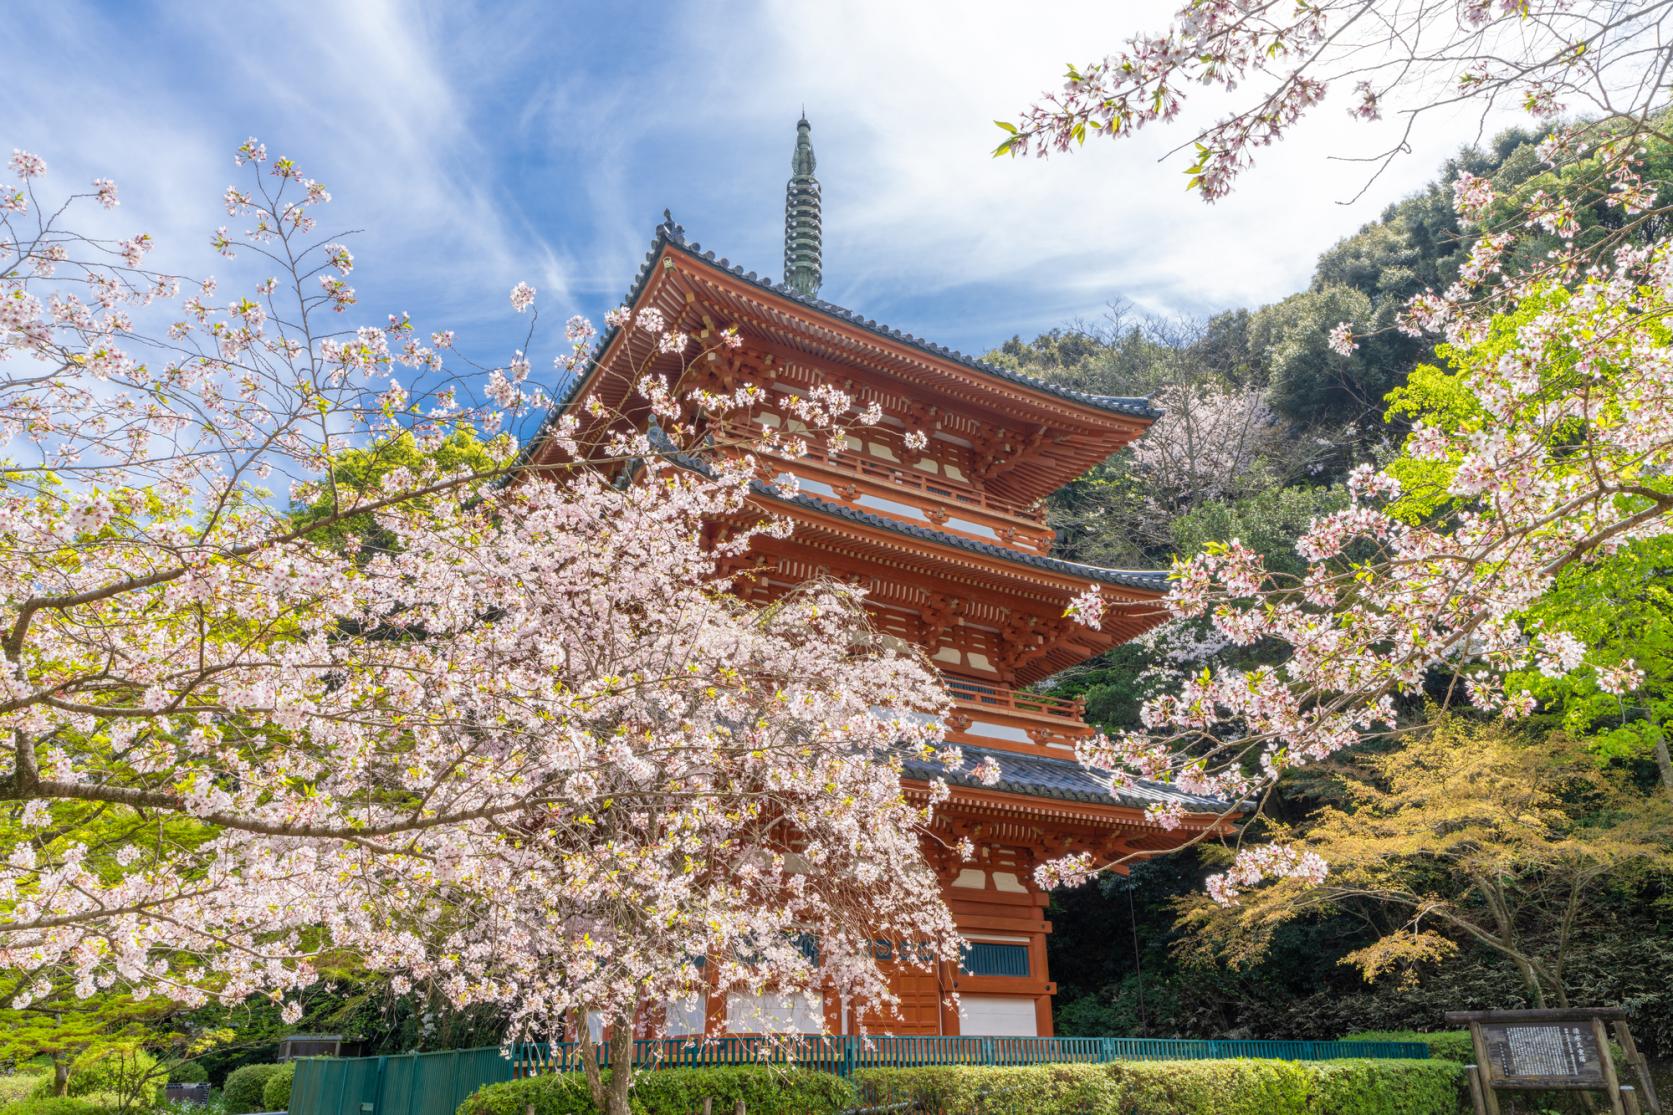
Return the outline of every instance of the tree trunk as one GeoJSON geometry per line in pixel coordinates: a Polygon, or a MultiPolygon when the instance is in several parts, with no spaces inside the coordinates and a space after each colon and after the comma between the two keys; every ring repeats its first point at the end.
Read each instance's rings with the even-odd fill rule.
{"type": "Polygon", "coordinates": [[[613,1023],[610,1042],[612,1073],[609,1085],[605,1115],[630,1115],[629,1094],[632,1078],[632,1064],[634,1039],[631,1016],[625,1019],[619,1018],[613,1023]]]}
{"type": "Polygon", "coordinates": [[[597,1047],[593,1042],[586,1009],[576,1011],[578,1041],[583,1071],[595,1106],[602,1111],[607,1109],[608,1100],[605,1083],[602,1078],[597,1047]]]}
{"type": "Polygon", "coordinates": [[[69,1065],[69,1058],[64,1053],[54,1053],[52,1059],[54,1074],[53,1095],[58,1098],[67,1096],[69,1065]]]}
{"type": "Polygon", "coordinates": [[[1673,758],[1670,754],[1667,742],[1664,736],[1658,738],[1654,750],[1654,754],[1664,791],[1673,798],[1673,758]]]}
{"type": "Polygon", "coordinates": [[[1503,894],[1495,880],[1479,875],[1475,880],[1477,890],[1485,900],[1497,928],[1497,940],[1502,954],[1510,958],[1517,968],[1534,1000],[1534,1007],[1545,1010],[1548,1006],[1545,986],[1533,962],[1521,949],[1517,941],[1514,922],[1503,894]]]}

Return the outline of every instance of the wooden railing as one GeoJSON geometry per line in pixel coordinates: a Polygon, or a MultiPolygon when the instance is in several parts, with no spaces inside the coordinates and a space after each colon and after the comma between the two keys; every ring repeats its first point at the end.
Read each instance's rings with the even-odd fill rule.
{"type": "MultiPolygon", "coordinates": [[[[800,458],[790,458],[792,464],[798,461],[812,462],[833,471],[856,475],[897,487],[902,487],[928,495],[938,500],[1028,524],[1044,529],[1047,521],[1044,506],[1027,505],[995,496],[974,487],[948,481],[908,465],[881,461],[859,451],[830,452],[817,435],[806,435],[808,451],[800,458]]],[[[753,444],[762,436],[763,431],[734,423],[723,423],[716,426],[717,435],[753,444]]]]}
{"type": "Polygon", "coordinates": [[[954,677],[945,677],[944,681],[956,703],[981,706],[985,708],[1035,715],[1069,718],[1080,722],[1084,712],[1084,701],[1079,698],[1070,699],[1018,690],[984,682],[954,677]]]}

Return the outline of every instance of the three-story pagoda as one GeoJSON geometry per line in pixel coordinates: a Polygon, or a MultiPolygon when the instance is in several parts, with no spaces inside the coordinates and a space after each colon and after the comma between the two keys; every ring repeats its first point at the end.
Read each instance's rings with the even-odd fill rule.
{"type": "MultiPolygon", "coordinates": [[[[729,391],[748,383],[765,389],[750,424],[796,430],[787,399],[827,382],[882,410],[881,424],[857,430],[840,454],[817,445],[804,457],[772,462],[772,472],[797,477],[795,495],[764,485],[756,497],[763,510],[789,519],[795,528],[788,538],[757,538],[746,556],[728,560],[740,594],[763,602],[817,576],[861,585],[877,628],[920,647],[941,670],[955,704],[948,739],[962,746],[971,765],[992,754],[1003,774],[994,786],[955,773],[951,799],[936,810],[938,832],[924,844],[968,947],[959,970],[898,969],[902,1018],[858,1020],[829,1002],[824,1018],[785,1019],[790,1027],[921,1035],[1052,1035],[1051,980],[1046,958],[1046,896],[1033,880],[1037,864],[1085,850],[1102,862],[1124,855],[1162,853],[1222,823],[1218,803],[1143,784],[1117,795],[1075,760],[1075,742],[1091,734],[1079,701],[1033,691],[1028,687],[1139,635],[1162,620],[1165,573],[1106,569],[1056,558],[1043,499],[1142,434],[1159,415],[1144,398],[1090,395],[993,366],[821,300],[821,200],[807,120],[801,119],[786,200],[785,282],[775,283],[699,249],[670,218],[661,224],[625,304],[636,313],[654,306],[672,328],[711,342],[721,329],[737,329],[742,346],[711,351],[685,372],[680,386],[729,391]],[[1096,585],[1109,606],[1097,630],[1065,617],[1067,602],[1096,585]],[[1169,800],[1184,804],[1185,824],[1167,831],[1147,810],[1169,800]],[[966,837],[978,847],[975,859],[964,861],[952,849],[966,837]],[[905,436],[927,434],[927,444],[914,450],[905,436]]],[[[647,356],[617,329],[602,337],[594,363],[566,394],[561,410],[584,415],[594,398],[610,413],[648,424],[631,391],[647,356]]],[[[711,1002],[702,1018],[671,1021],[674,1032],[718,1032],[748,1012],[711,1002]]],[[[906,790],[924,796],[941,767],[908,759],[906,790]]],[[[667,354],[650,368],[679,376],[682,357],[667,354]]]]}

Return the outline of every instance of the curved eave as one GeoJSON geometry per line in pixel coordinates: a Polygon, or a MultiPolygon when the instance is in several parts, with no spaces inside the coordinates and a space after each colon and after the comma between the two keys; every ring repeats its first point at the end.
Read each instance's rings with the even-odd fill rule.
{"type": "MultiPolygon", "coordinates": [[[[1145,398],[1096,395],[1055,384],[981,360],[867,318],[843,307],[807,296],[786,285],[745,270],[685,239],[682,227],[667,221],[658,226],[651,246],[625,299],[626,305],[637,305],[653,278],[661,269],[658,259],[675,253],[692,263],[714,271],[744,285],[758,295],[778,301],[800,313],[815,315],[828,323],[851,328],[930,361],[963,370],[1010,389],[1020,388],[1039,399],[1072,404],[1091,422],[1118,418],[1141,428],[1163,414],[1145,398]]],[[[584,375],[574,377],[564,386],[548,424],[583,396],[601,369],[607,367],[623,331],[613,326],[598,339],[584,375]]],[[[520,461],[536,454],[547,430],[545,425],[524,447],[520,461]]]]}
{"type": "Polygon", "coordinates": [[[756,494],[775,502],[809,510],[836,518],[932,544],[1078,580],[1133,589],[1158,599],[1167,592],[1169,574],[1164,571],[1113,569],[1057,559],[950,534],[833,503],[818,497],[803,494],[787,495],[769,484],[758,482],[752,486],[756,494]]]}
{"type": "Polygon", "coordinates": [[[966,746],[962,748],[968,766],[990,757],[1000,765],[1001,778],[989,787],[967,773],[947,773],[938,763],[908,755],[902,758],[903,781],[910,786],[927,786],[930,780],[942,778],[957,795],[983,800],[1002,800],[1017,810],[1039,809],[1042,802],[1051,802],[1058,810],[1064,805],[1078,806],[1089,819],[1101,818],[1108,822],[1141,829],[1167,831],[1148,811],[1152,806],[1174,804],[1183,810],[1181,828],[1196,832],[1224,827],[1239,811],[1218,800],[1180,792],[1161,783],[1142,781],[1113,794],[1107,776],[1070,761],[966,746]]]}

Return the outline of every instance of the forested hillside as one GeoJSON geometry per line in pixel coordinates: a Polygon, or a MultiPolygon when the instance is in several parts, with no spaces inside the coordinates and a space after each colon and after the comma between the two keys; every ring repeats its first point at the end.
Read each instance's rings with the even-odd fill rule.
{"type": "MultiPolygon", "coordinates": [[[[1304,833],[1334,864],[1326,887],[1276,886],[1228,910],[1199,896],[1205,868],[1224,854],[1211,846],[1148,863],[1055,897],[1051,960],[1061,1033],[1325,1038],[1359,1030],[1439,1027],[1444,1009],[1622,1002],[1633,1011],[1635,1031],[1665,1052],[1673,1048],[1673,911],[1665,887],[1673,840],[1668,821],[1673,782],[1664,733],[1673,696],[1673,547],[1652,540],[1565,575],[1541,616],[1644,670],[1646,683],[1624,699],[1600,691],[1594,682],[1532,675],[1522,680],[1541,707],[1523,726],[1485,725],[1443,708],[1445,690],[1404,707],[1402,744],[1378,743],[1283,782],[1260,832],[1304,833]]],[[[1391,461],[1413,420],[1468,421],[1442,352],[1394,328],[1398,308],[1415,293],[1448,286],[1469,254],[1470,235],[1455,219],[1450,184],[1461,170],[1492,178],[1501,198],[1561,189],[1584,165],[1549,171],[1535,155],[1533,135],[1508,132],[1484,150],[1460,153],[1429,186],[1321,255],[1308,288],[1266,307],[1230,310],[1203,321],[1155,320],[1117,304],[1104,319],[1006,343],[989,358],[1093,393],[1157,395],[1168,415],[1137,445],[1054,496],[1049,509],[1066,555],[1103,564],[1159,567],[1214,540],[1240,539],[1281,569],[1300,570],[1292,543],[1311,518],[1346,502],[1342,482],[1354,463],[1391,461]],[[1326,336],[1341,321],[1353,321],[1359,346],[1349,357],[1331,351],[1326,336]]],[[[1263,648],[1228,649],[1201,630],[1169,628],[1055,680],[1060,692],[1085,695],[1090,719],[1110,730],[1134,725],[1140,698],[1212,656],[1233,664],[1260,661],[1263,648]]],[[[1619,210],[1600,204],[1584,211],[1582,241],[1619,221],[1619,210]]],[[[1423,475],[1406,476],[1408,514],[1428,511],[1423,475]]],[[[1650,153],[1654,181],[1667,181],[1664,150],[1650,153]]]]}

